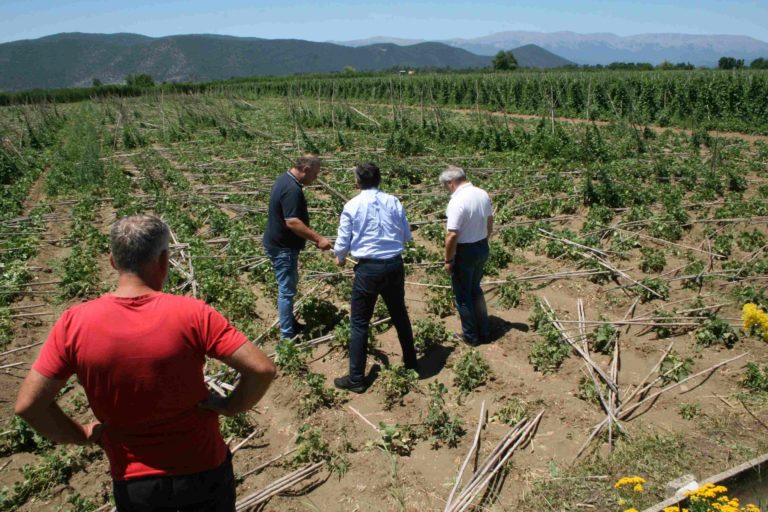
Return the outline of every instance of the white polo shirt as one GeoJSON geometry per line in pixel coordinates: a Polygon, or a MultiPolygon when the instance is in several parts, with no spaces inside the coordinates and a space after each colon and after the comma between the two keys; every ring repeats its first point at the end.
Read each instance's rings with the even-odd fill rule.
{"type": "Polygon", "coordinates": [[[452,195],[446,210],[447,222],[447,229],[458,233],[457,242],[461,244],[468,243],[473,243],[488,237],[487,220],[493,213],[492,205],[488,194],[483,190],[467,182],[456,189],[452,195]]]}

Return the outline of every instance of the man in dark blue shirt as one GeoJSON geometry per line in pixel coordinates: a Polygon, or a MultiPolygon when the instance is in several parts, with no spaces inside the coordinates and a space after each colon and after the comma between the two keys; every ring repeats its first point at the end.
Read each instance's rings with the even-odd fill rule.
{"type": "Polygon", "coordinates": [[[313,242],[315,246],[324,251],[330,250],[332,246],[331,242],[310,228],[309,218],[306,201],[302,190],[303,186],[312,184],[316,180],[321,168],[321,161],[317,155],[307,154],[298,159],[291,169],[277,178],[272,188],[269,202],[267,227],[263,237],[265,251],[272,262],[278,286],[278,310],[281,338],[291,339],[298,334],[298,324],[293,313],[293,305],[298,283],[298,254],[305,246],[307,240],[313,242]]]}

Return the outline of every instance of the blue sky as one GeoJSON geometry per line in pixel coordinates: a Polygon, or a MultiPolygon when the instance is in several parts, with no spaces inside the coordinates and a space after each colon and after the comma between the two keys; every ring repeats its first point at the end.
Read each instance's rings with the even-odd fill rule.
{"type": "Polygon", "coordinates": [[[748,35],[768,42],[768,0],[683,0],[662,2],[657,0],[539,0],[524,3],[495,0],[459,1],[413,0],[409,1],[333,0],[321,3],[298,0],[281,2],[188,0],[184,1],[157,1],[135,0],[128,2],[105,0],[54,1],[32,0],[18,1],[0,0],[0,42],[34,38],[60,32],[131,32],[154,36],[188,33],[209,33],[269,38],[294,38],[318,41],[359,39],[379,35],[420,39],[472,38],[506,30],[597,32],[609,32],[621,35],[662,32],[748,35]]]}

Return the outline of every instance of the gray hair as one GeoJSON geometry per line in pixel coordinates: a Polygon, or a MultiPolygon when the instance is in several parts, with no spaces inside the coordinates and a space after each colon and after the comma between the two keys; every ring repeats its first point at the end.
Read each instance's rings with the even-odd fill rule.
{"type": "Polygon", "coordinates": [[[143,266],[147,263],[157,259],[163,251],[168,249],[170,233],[168,226],[158,217],[150,215],[136,215],[121,218],[113,224],[110,235],[112,256],[118,271],[139,274],[143,266]]]}
{"type": "Polygon", "coordinates": [[[439,182],[444,185],[452,181],[457,180],[461,181],[466,180],[466,175],[463,169],[456,166],[450,165],[439,175],[439,182]]]}

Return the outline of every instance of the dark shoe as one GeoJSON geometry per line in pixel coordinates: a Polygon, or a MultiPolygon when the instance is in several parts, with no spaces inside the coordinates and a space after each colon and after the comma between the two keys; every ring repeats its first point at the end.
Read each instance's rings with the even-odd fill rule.
{"type": "Polygon", "coordinates": [[[334,384],[336,388],[353,392],[358,393],[363,393],[366,389],[365,382],[358,382],[351,381],[349,375],[341,377],[334,379],[334,384]]]}
{"type": "Polygon", "coordinates": [[[297,321],[294,321],[293,329],[294,335],[300,334],[305,330],[306,326],[306,325],[301,323],[297,321]]]}

